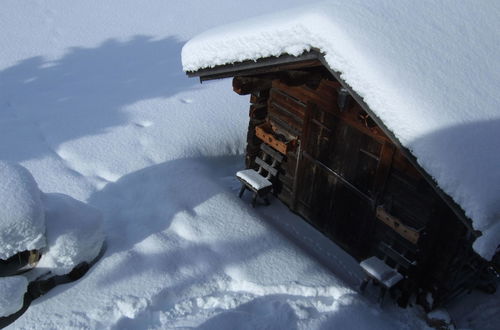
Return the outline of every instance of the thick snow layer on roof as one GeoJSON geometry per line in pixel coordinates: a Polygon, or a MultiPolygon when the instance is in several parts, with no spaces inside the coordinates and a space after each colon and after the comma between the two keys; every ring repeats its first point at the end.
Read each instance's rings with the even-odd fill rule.
{"type": "Polygon", "coordinates": [[[438,185],[458,203],[472,220],[474,228],[484,234],[474,243],[474,250],[489,260],[500,242],[500,96],[498,92],[500,79],[500,2],[491,0],[477,1],[422,1],[362,0],[342,1],[330,1],[212,29],[190,40],[181,51],[184,71],[193,71],[214,66],[286,54],[299,55],[313,48],[320,50],[331,69],[341,72],[341,77],[356,91],[399,141],[415,155],[420,165],[437,181],[438,185]]]}
{"type": "Polygon", "coordinates": [[[93,261],[99,253],[103,244],[104,238],[102,230],[102,215],[98,210],[88,205],[74,199],[69,196],[61,194],[43,194],[43,200],[46,211],[47,241],[47,250],[42,257],[36,268],[48,270],[53,274],[60,275],[67,274],[80,263],[93,261]]]}
{"type": "Polygon", "coordinates": [[[45,229],[44,216],[42,204],[40,198],[40,191],[37,184],[31,174],[22,166],[8,162],[0,161],[0,259],[7,259],[19,252],[41,248],[45,246],[45,241],[44,237],[45,229]]]}
{"type": "Polygon", "coordinates": [[[0,277],[0,317],[8,316],[16,312],[21,309],[23,305],[24,295],[27,291],[28,283],[27,279],[23,276],[14,276],[10,277],[0,277]]]}

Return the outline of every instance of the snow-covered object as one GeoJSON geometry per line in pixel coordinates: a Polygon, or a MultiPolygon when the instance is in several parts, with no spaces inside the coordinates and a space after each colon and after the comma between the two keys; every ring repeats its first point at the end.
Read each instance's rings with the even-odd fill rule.
{"type": "Polygon", "coordinates": [[[386,264],[382,260],[375,256],[374,256],[364,260],[359,264],[364,270],[366,272],[390,289],[393,286],[403,279],[403,276],[397,271],[386,264]]]}
{"type": "Polygon", "coordinates": [[[45,226],[43,209],[40,197],[40,190],[32,175],[23,166],[3,161],[0,161],[0,259],[6,259],[20,252],[28,250],[39,249],[45,246],[45,226]]]}
{"type": "Polygon", "coordinates": [[[246,170],[238,171],[236,175],[239,178],[247,182],[254,188],[258,190],[268,187],[272,185],[272,183],[253,169],[248,169],[246,170]]]}
{"type": "Polygon", "coordinates": [[[89,262],[96,258],[100,251],[103,243],[104,237],[102,229],[102,217],[100,212],[94,208],[63,194],[44,194],[42,198],[46,212],[47,240],[47,251],[43,254],[41,259],[38,264],[37,268],[48,270],[53,274],[60,275],[67,274],[76,266],[82,262],[89,262]]]}
{"type": "Polygon", "coordinates": [[[0,317],[8,316],[16,312],[21,309],[23,305],[24,295],[27,291],[28,283],[27,279],[23,276],[14,276],[10,277],[0,277],[0,317]]]}
{"type": "Polygon", "coordinates": [[[482,233],[472,247],[485,258],[490,260],[500,242],[500,99],[497,94],[500,80],[500,2],[492,0],[476,1],[351,0],[334,0],[228,25],[210,30],[192,39],[182,48],[183,70],[190,71],[248,60],[252,60],[285,54],[299,55],[314,48],[320,50],[330,68],[341,73],[341,77],[352,87],[402,144],[412,152],[421,166],[433,177],[441,188],[459,204],[473,223],[474,228],[482,233]]]}

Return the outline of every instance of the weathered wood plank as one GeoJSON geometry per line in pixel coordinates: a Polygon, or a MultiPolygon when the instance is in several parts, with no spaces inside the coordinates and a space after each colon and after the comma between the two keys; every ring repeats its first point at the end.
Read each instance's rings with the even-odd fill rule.
{"type": "MultiPolygon", "coordinates": [[[[270,104],[268,112],[269,112],[270,118],[278,118],[279,121],[284,122],[293,129],[288,132],[291,135],[298,135],[295,133],[302,131],[303,123],[302,119],[292,114],[285,109],[275,104],[270,104]]],[[[287,130],[287,128],[285,125],[284,129],[287,130]]]]}
{"type": "Polygon", "coordinates": [[[420,230],[410,227],[406,225],[397,218],[388,213],[382,206],[378,206],[376,210],[376,217],[403,237],[414,244],[417,244],[420,236],[420,230]]]}
{"type": "MultiPolygon", "coordinates": [[[[293,86],[289,86],[278,80],[273,80],[272,87],[284,92],[285,93],[304,103],[311,101],[317,104],[318,107],[329,109],[334,107],[336,103],[336,92],[333,92],[331,88],[324,88],[322,89],[318,88],[321,92],[319,93],[305,86],[301,86],[295,87],[293,86]]],[[[323,80],[319,85],[323,84],[323,80]]]]}
{"type": "Polygon", "coordinates": [[[374,198],[378,199],[380,194],[384,191],[385,185],[390,172],[393,156],[395,151],[395,147],[390,142],[386,142],[382,145],[382,149],[379,157],[378,164],[373,184],[374,198]]]}
{"type": "Polygon", "coordinates": [[[285,92],[275,88],[270,89],[270,94],[269,103],[275,103],[293,113],[297,116],[303,118],[305,113],[306,104],[295,98],[289,95],[285,92]]]}

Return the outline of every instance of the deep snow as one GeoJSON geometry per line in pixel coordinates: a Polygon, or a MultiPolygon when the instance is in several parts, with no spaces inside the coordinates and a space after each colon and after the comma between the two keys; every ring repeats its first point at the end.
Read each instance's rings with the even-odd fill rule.
{"type": "Polygon", "coordinates": [[[105,238],[102,229],[102,216],[99,211],[89,206],[66,195],[60,194],[44,194],[42,198],[45,210],[47,246],[36,268],[38,268],[30,273],[36,273],[49,271],[54,275],[62,275],[67,274],[78,265],[83,262],[92,262],[100,253],[105,238]]]}
{"type": "Polygon", "coordinates": [[[193,38],[182,49],[183,70],[190,71],[237,62],[287,54],[297,56],[313,48],[320,50],[331,69],[340,72],[342,77],[363,99],[370,108],[403,145],[411,151],[419,163],[436,181],[440,187],[460,205],[471,220],[474,228],[483,234],[472,245],[476,252],[489,261],[500,244],[500,126],[500,99],[497,94],[500,83],[500,3],[495,0],[486,0],[481,2],[445,0],[436,1],[390,0],[329,0],[321,3],[214,28],[193,38]]]}
{"type": "Polygon", "coordinates": [[[26,169],[19,165],[3,161],[0,161],[0,199],[1,203],[0,212],[0,259],[5,260],[23,251],[39,249],[44,247],[46,243],[45,238],[45,222],[40,190],[32,175],[26,169]]]}
{"type": "MultiPolygon", "coordinates": [[[[0,158],[21,163],[32,172],[42,191],[49,193],[64,193],[89,204],[103,212],[107,249],[101,260],[79,281],[58,287],[39,299],[9,328],[92,328],[186,328],[199,326],[206,329],[262,328],[303,329],[350,328],[420,329],[425,327],[418,309],[400,310],[389,301],[382,311],[374,302],[374,290],[364,297],[355,292],[362,275],[357,263],[274,200],[271,207],[252,209],[248,199],[239,200],[236,196],[239,185],[233,175],[243,167],[243,153],[247,122],[248,100],[233,94],[229,80],[200,85],[196,80],[186,78],[181,68],[180,55],[182,44],[191,37],[213,26],[307,2],[254,0],[251,4],[232,1],[90,1],[72,2],[51,0],[47,1],[3,1],[0,18],[0,158]]],[[[479,306],[484,302],[495,312],[499,296],[475,298],[468,304],[479,306]]],[[[461,309],[462,325],[474,324],[461,309]]],[[[494,313],[489,323],[497,326],[494,313]]],[[[480,317],[473,313],[472,321],[480,317]]]]}
{"type": "Polygon", "coordinates": [[[20,310],[23,305],[23,299],[28,287],[28,280],[23,276],[12,276],[8,277],[0,277],[0,317],[8,316],[20,310]]]}

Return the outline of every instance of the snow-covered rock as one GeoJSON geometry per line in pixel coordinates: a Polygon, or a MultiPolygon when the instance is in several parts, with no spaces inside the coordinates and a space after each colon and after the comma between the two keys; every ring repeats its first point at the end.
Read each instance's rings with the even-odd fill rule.
{"type": "Polygon", "coordinates": [[[10,277],[0,277],[0,317],[8,316],[16,312],[22,308],[23,304],[24,295],[27,291],[28,283],[27,279],[23,276],[14,276],[10,277]]]}
{"type": "Polygon", "coordinates": [[[97,257],[103,244],[104,236],[102,229],[102,218],[101,214],[98,210],[67,195],[51,193],[43,195],[42,199],[44,203],[47,231],[47,250],[43,255],[37,267],[41,269],[48,270],[53,274],[60,275],[69,273],[74,267],[83,262],[90,262],[97,257]]]}
{"type": "Polygon", "coordinates": [[[20,165],[2,161],[0,162],[0,259],[6,259],[22,251],[39,249],[45,246],[45,225],[43,208],[41,200],[41,193],[36,182],[30,172],[20,165]]]}

